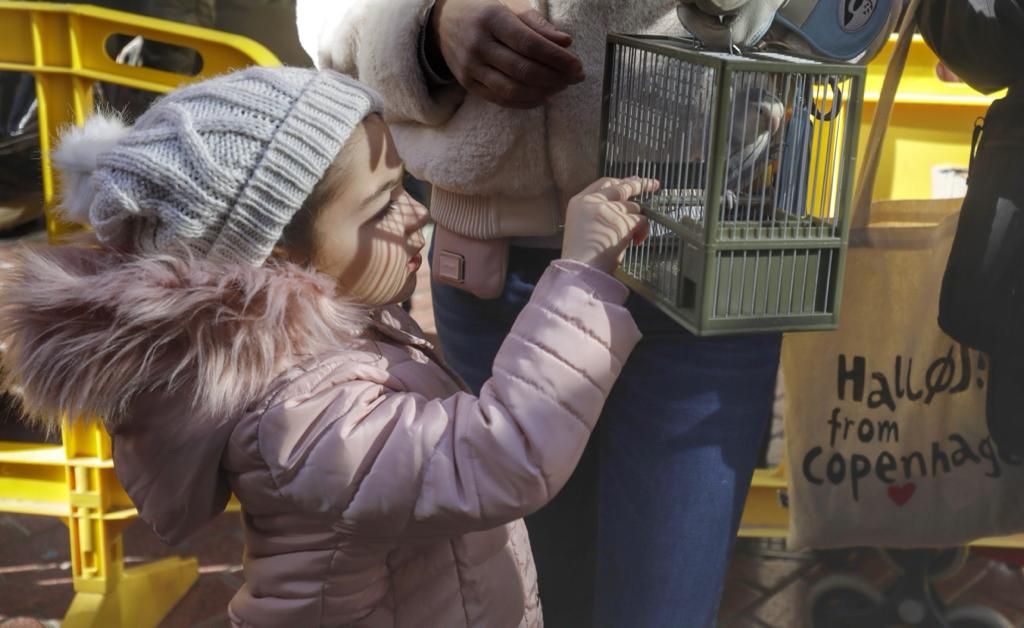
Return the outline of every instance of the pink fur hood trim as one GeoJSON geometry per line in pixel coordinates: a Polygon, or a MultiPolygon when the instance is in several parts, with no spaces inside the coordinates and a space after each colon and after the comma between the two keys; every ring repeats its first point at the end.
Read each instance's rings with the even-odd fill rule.
{"type": "Polygon", "coordinates": [[[191,415],[221,421],[234,418],[262,395],[278,374],[303,359],[354,342],[364,331],[370,316],[366,310],[337,298],[333,281],[327,276],[286,263],[256,267],[216,264],[200,259],[167,255],[133,256],[91,246],[74,245],[22,249],[0,287],[0,337],[4,344],[3,366],[8,384],[19,388],[27,414],[56,428],[62,416],[103,416],[109,428],[119,428],[130,419],[131,404],[143,397],[182,398],[191,415]]]}

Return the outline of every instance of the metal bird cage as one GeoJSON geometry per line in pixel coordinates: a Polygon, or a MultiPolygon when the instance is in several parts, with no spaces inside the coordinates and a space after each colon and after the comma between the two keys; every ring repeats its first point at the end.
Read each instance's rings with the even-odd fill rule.
{"type": "Polygon", "coordinates": [[[820,63],[776,54],[754,53],[748,56],[700,51],[692,41],[668,37],[611,35],[608,40],[603,103],[602,170],[606,176],[625,177],[636,175],[660,180],[660,189],[639,199],[652,227],[647,241],[627,248],[617,276],[697,335],[832,329],[837,326],[849,224],[849,212],[864,75],[862,67],[820,63]]]}

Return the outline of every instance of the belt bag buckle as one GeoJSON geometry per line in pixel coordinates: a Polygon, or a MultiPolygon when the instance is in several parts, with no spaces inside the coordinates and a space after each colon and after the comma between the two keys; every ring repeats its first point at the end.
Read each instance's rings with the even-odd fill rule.
{"type": "Polygon", "coordinates": [[[435,224],[432,262],[431,267],[432,278],[438,283],[452,286],[470,293],[481,299],[490,300],[498,297],[503,293],[507,272],[509,239],[505,238],[482,240],[467,237],[454,232],[438,224],[435,224]]]}

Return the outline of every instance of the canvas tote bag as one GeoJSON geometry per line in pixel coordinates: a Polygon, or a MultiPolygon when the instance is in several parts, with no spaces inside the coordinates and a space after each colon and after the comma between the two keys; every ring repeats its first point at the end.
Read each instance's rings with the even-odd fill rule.
{"type": "MultiPolygon", "coordinates": [[[[862,546],[909,547],[945,547],[961,545],[978,538],[1024,531],[1024,460],[1001,458],[988,433],[985,419],[986,357],[962,346],[941,331],[937,322],[940,285],[956,227],[961,199],[870,202],[884,133],[913,31],[914,19],[906,19],[888,69],[857,186],[839,329],[834,332],[787,335],[781,356],[785,385],[785,434],[790,481],[789,503],[791,514],[788,543],[792,549],[862,546]]],[[[913,0],[907,14],[912,16],[920,0],[913,0]]]]}

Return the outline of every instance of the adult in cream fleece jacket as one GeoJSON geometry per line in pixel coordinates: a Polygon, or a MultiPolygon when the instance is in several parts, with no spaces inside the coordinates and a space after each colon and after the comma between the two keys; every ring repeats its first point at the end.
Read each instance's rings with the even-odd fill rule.
{"type": "MultiPolygon", "coordinates": [[[[430,212],[435,220],[464,235],[484,239],[506,236],[543,236],[556,234],[565,201],[597,177],[601,95],[606,33],[619,32],[684,35],[677,12],[678,0],[533,0],[547,20],[573,37],[572,52],[578,56],[589,79],[562,92],[544,107],[526,110],[507,109],[466,92],[458,84],[432,88],[424,71],[419,53],[421,33],[435,0],[300,0],[297,5],[300,40],[317,65],[357,76],[385,96],[388,121],[411,174],[434,185],[435,193],[430,212]]],[[[780,0],[756,0],[751,31],[755,40],[765,31],[780,0]]],[[[700,0],[704,4],[728,6],[744,5],[738,0],[700,0]]],[[[699,23],[700,13],[693,4],[691,24],[699,23]]]]}
{"type": "MultiPolygon", "coordinates": [[[[557,257],[563,204],[597,175],[602,73],[607,32],[685,34],[677,13],[706,38],[730,37],[710,11],[729,11],[734,35],[756,40],[767,27],[779,0],[679,0],[607,0],[534,0],[535,16],[522,12],[527,0],[450,0],[434,9],[434,0],[299,0],[300,39],[317,64],[356,75],[384,95],[388,120],[409,172],[434,184],[431,212],[435,220],[454,231],[480,239],[512,237],[504,294],[486,301],[448,285],[433,285],[435,317],[447,361],[476,391],[490,375],[490,365],[549,262],[557,257]],[[547,98],[543,106],[530,109],[507,108],[489,100],[446,53],[442,61],[463,84],[445,80],[428,45],[443,21],[450,35],[439,47],[463,45],[481,32],[460,31],[446,16],[483,7],[516,7],[522,20],[542,18],[573,39],[565,49],[577,57],[587,78],[547,98]]],[[[710,340],[693,337],[647,303],[632,296],[627,306],[645,334],[608,399],[597,438],[593,438],[571,480],[548,506],[527,518],[546,623],[550,626],[705,626],[713,624],[728,558],[763,432],[771,412],[780,341],[779,335],[710,340]]],[[[567,44],[568,38],[553,34],[550,40],[567,44]]]]}

